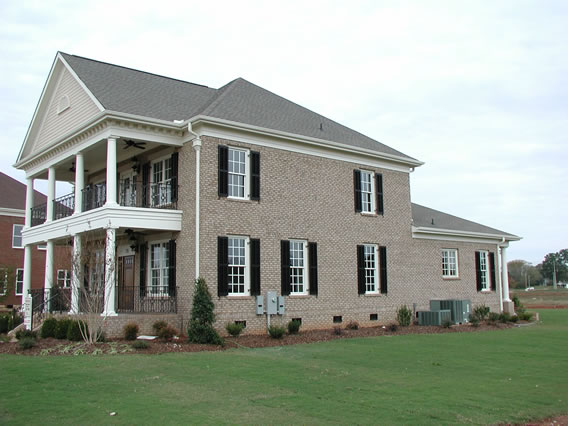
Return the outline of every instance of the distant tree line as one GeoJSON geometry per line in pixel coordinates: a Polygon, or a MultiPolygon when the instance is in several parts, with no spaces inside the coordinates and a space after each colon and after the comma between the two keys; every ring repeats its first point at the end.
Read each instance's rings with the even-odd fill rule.
{"type": "Polygon", "coordinates": [[[523,260],[515,260],[508,262],[509,282],[511,288],[525,288],[530,286],[546,284],[552,284],[554,280],[554,275],[556,272],[556,282],[568,282],[568,249],[564,249],[554,253],[547,254],[542,262],[535,266],[528,262],[523,260]]]}

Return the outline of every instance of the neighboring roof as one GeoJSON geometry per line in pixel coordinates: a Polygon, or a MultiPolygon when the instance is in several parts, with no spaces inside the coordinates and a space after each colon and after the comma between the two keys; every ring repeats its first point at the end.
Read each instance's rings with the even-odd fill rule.
{"type": "Polygon", "coordinates": [[[413,203],[412,204],[412,212],[413,226],[432,229],[447,230],[470,233],[476,233],[493,235],[501,237],[510,237],[514,239],[521,239],[517,236],[483,225],[442,212],[413,203]]]}
{"type": "MultiPolygon", "coordinates": [[[[7,208],[12,209],[25,210],[26,200],[26,185],[1,172],[0,173],[0,208],[7,208]]],[[[47,197],[39,191],[34,190],[34,205],[36,206],[47,202],[47,197]]]]}
{"type": "Polygon", "coordinates": [[[60,52],[61,55],[99,102],[108,110],[170,121],[177,120],[184,120],[201,115],[309,137],[331,141],[400,157],[416,162],[417,160],[349,128],[240,78],[232,81],[219,89],[214,89],[204,86],[85,58],[60,52]]]}

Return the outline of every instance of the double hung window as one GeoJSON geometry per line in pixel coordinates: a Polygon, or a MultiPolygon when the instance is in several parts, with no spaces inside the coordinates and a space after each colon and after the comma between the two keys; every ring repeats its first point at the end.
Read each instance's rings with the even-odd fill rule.
{"type": "Polygon", "coordinates": [[[248,237],[228,237],[228,295],[250,295],[249,286],[248,237]]]}
{"type": "Polygon", "coordinates": [[[364,259],[365,281],[365,293],[368,294],[378,293],[378,278],[377,245],[364,245],[364,259]]]}
{"type": "Polygon", "coordinates": [[[260,153],[243,148],[230,147],[218,145],[218,196],[246,200],[260,200],[260,153]]]}
{"type": "Polygon", "coordinates": [[[172,158],[170,157],[152,163],[151,188],[151,194],[152,206],[156,207],[168,204],[172,202],[172,158]]]}
{"type": "Polygon", "coordinates": [[[290,295],[302,295],[307,294],[308,283],[306,267],[307,263],[307,242],[300,240],[290,240],[290,295]]]}
{"type": "Polygon", "coordinates": [[[169,246],[170,246],[169,242],[158,242],[150,244],[149,272],[150,276],[148,290],[148,295],[157,296],[163,296],[168,295],[169,281],[169,266],[170,259],[169,246]]]}
{"type": "Polygon", "coordinates": [[[248,165],[248,151],[240,149],[230,148],[228,150],[228,197],[245,199],[245,193],[248,197],[248,187],[246,178],[248,165]]]}
{"type": "Polygon", "coordinates": [[[58,287],[63,288],[69,288],[71,285],[71,275],[69,270],[61,270],[61,269],[57,271],[57,283],[58,287]]]}
{"type": "Polygon", "coordinates": [[[458,278],[458,251],[455,249],[442,249],[442,274],[444,278],[458,278]]]}
{"type": "Polygon", "coordinates": [[[16,271],[16,280],[15,285],[16,283],[15,294],[18,295],[22,295],[23,293],[24,272],[24,270],[20,268],[19,267],[16,271]]]}
{"type": "Polygon", "coordinates": [[[384,210],[383,183],[383,178],[382,174],[369,171],[355,169],[354,172],[354,188],[355,210],[357,212],[367,214],[375,214],[384,215],[384,210]]]}
{"type": "Polygon", "coordinates": [[[20,224],[14,224],[13,226],[12,241],[12,248],[23,248],[22,230],[23,230],[24,225],[20,224]]]}

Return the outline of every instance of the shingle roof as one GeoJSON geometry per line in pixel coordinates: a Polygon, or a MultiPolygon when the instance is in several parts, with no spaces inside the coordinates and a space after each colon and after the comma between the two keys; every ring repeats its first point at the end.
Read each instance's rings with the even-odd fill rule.
{"type": "Polygon", "coordinates": [[[170,121],[187,119],[199,115],[207,116],[260,127],[344,144],[404,158],[416,162],[417,160],[349,128],[249,82],[241,78],[232,81],[219,89],[214,89],[204,86],[72,55],[61,53],[62,56],[104,108],[108,110],[170,121]]]}
{"type": "MultiPolygon", "coordinates": [[[[1,172],[0,173],[0,208],[7,208],[12,209],[25,210],[26,198],[26,185],[1,172]]],[[[47,197],[43,194],[36,190],[34,190],[34,205],[42,204],[47,202],[47,197]]]]}
{"type": "Polygon", "coordinates": [[[412,203],[412,213],[413,225],[417,227],[422,227],[435,229],[488,234],[503,237],[511,237],[517,239],[517,236],[464,219],[423,206],[412,203]]]}

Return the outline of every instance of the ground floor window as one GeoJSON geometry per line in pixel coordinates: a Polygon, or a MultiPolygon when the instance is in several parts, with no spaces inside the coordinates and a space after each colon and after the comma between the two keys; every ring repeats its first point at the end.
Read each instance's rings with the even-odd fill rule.
{"type": "Polygon", "coordinates": [[[307,294],[307,273],[306,269],[307,263],[307,242],[302,240],[290,240],[290,295],[300,295],[307,294]]]}
{"type": "Polygon", "coordinates": [[[5,268],[0,268],[0,295],[5,295],[7,290],[8,284],[8,270],[5,268]]]}
{"type": "Polygon", "coordinates": [[[378,287],[377,283],[378,273],[377,268],[378,264],[377,259],[377,245],[364,245],[364,258],[365,280],[365,293],[369,294],[378,293],[378,287]]]}
{"type": "Polygon", "coordinates": [[[477,273],[478,279],[478,286],[481,291],[489,291],[491,288],[490,276],[489,265],[489,253],[486,251],[477,251],[478,257],[477,265],[478,269],[477,273]]]}
{"type": "Polygon", "coordinates": [[[169,283],[169,269],[170,265],[169,252],[169,242],[159,242],[150,244],[149,273],[150,277],[149,281],[148,294],[156,296],[168,295],[169,283]]]}
{"type": "Polygon", "coordinates": [[[24,274],[24,270],[20,268],[19,267],[16,271],[16,289],[15,294],[18,295],[22,295],[23,293],[24,274]]]}
{"type": "Polygon", "coordinates": [[[444,278],[458,278],[458,254],[456,249],[442,249],[442,273],[444,278]]]}
{"type": "Polygon", "coordinates": [[[228,237],[228,279],[227,283],[228,287],[228,295],[249,295],[248,264],[248,252],[247,248],[248,244],[248,237],[228,237]]]}
{"type": "Polygon", "coordinates": [[[63,288],[69,288],[71,285],[71,275],[69,270],[61,270],[61,269],[57,271],[57,283],[58,287],[63,288]]]}

